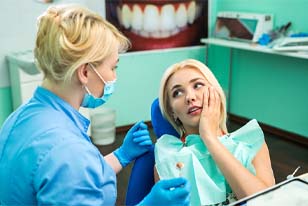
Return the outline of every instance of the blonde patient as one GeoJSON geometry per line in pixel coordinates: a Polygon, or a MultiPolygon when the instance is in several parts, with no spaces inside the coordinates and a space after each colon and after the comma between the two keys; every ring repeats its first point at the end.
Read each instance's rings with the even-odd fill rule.
{"type": "Polygon", "coordinates": [[[252,120],[240,129],[234,132],[229,134],[226,125],[226,99],[222,89],[212,72],[202,63],[195,60],[189,59],[170,66],[165,72],[162,78],[160,87],[159,100],[160,108],[165,118],[170,122],[180,135],[180,139],[170,135],[164,135],[158,139],[155,148],[155,159],[156,163],[154,172],[156,180],[180,175],[177,166],[179,162],[183,164],[180,173],[184,177],[188,179],[192,185],[191,200],[191,205],[200,205],[227,204],[238,199],[248,196],[275,184],[268,148],[264,138],[263,133],[256,120],[252,120]]]}

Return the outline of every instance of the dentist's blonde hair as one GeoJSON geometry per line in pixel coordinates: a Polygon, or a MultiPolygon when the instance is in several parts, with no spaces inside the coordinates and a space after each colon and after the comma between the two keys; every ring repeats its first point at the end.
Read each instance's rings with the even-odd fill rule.
{"type": "Polygon", "coordinates": [[[169,80],[173,74],[182,69],[189,68],[193,68],[201,72],[210,84],[218,91],[220,98],[221,102],[220,115],[220,121],[219,125],[221,129],[224,133],[227,133],[226,121],[227,117],[226,106],[226,98],[222,88],[217,80],[214,75],[208,67],[201,62],[193,59],[188,59],[181,62],[171,65],[164,73],[161,80],[159,94],[159,104],[161,111],[163,115],[172,125],[181,136],[184,134],[183,128],[181,128],[181,125],[177,124],[173,116],[173,111],[170,105],[170,102],[168,96],[167,85],[169,80]]]}
{"type": "Polygon", "coordinates": [[[120,52],[125,51],[129,48],[130,44],[129,40],[123,35],[111,24],[104,19],[99,15],[81,6],[73,4],[68,5],[59,5],[50,7],[38,18],[38,28],[34,53],[37,66],[42,70],[44,77],[54,82],[71,81],[72,77],[77,69],[84,64],[91,63],[95,66],[97,66],[101,63],[116,50],[120,52]]]}

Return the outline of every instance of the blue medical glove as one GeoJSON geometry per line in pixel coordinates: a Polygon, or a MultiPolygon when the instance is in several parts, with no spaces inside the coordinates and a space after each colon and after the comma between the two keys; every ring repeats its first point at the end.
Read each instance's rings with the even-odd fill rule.
{"type": "Polygon", "coordinates": [[[176,178],[165,180],[161,180],[154,185],[151,191],[138,205],[139,206],[155,206],[162,205],[175,206],[173,205],[183,206],[190,205],[190,190],[191,188],[189,183],[185,178],[179,177],[181,178],[176,178]]]}
{"type": "Polygon", "coordinates": [[[147,126],[144,122],[140,121],[140,122],[136,123],[127,133],[124,139],[123,143],[118,149],[114,151],[114,154],[118,159],[122,166],[123,167],[124,167],[139,156],[143,154],[149,150],[151,148],[152,144],[152,140],[151,140],[147,126]]]}

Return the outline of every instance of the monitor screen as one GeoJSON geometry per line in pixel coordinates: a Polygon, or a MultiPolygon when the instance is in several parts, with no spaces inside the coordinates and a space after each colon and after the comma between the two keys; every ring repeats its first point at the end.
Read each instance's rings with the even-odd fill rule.
{"type": "Polygon", "coordinates": [[[217,17],[214,33],[214,37],[221,38],[233,39],[246,40],[250,41],[253,40],[253,36],[257,26],[257,19],[253,19],[235,18],[217,17]]]}

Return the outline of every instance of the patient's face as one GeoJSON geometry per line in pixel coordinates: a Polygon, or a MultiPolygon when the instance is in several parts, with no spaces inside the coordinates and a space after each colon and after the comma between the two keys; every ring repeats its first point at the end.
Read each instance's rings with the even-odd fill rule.
{"type": "Polygon", "coordinates": [[[185,67],[172,75],[169,80],[166,87],[171,108],[172,108],[175,117],[180,119],[184,127],[187,134],[199,134],[199,124],[200,116],[202,111],[203,99],[203,94],[205,90],[210,84],[200,71],[194,68],[189,67],[185,67]]]}

